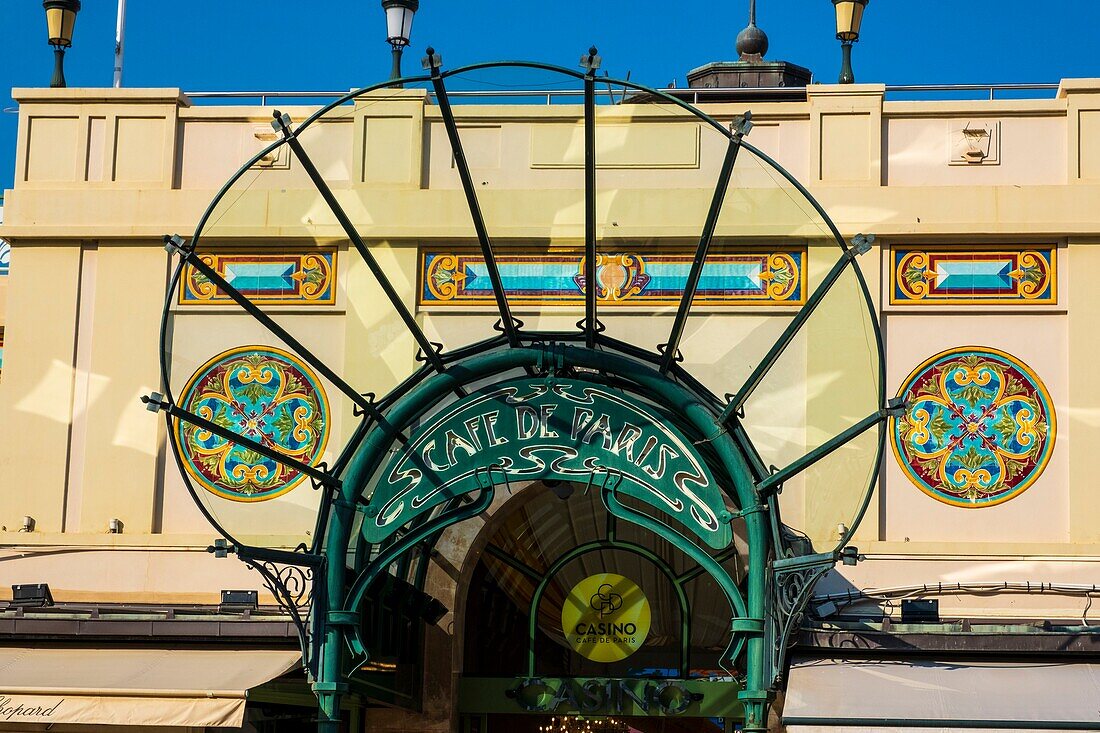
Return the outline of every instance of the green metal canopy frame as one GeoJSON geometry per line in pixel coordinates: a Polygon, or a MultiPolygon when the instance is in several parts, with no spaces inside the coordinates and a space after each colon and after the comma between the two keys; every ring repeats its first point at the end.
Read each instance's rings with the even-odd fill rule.
{"type": "Polygon", "coordinates": [[[182,420],[306,475],[323,494],[312,544],[293,552],[244,544],[209,511],[189,477],[177,442],[170,441],[182,478],[201,512],[222,536],[210,549],[221,557],[232,552],[255,569],[298,626],[305,668],[318,698],[321,732],[337,731],[341,697],[348,692],[348,672],[369,657],[372,639],[360,616],[373,584],[416,551],[430,546],[446,528],[485,512],[498,490],[516,480],[551,479],[574,481],[598,492],[611,517],[636,524],[669,542],[715,580],[731,606],[730,647],[723,661],[744,671],[738,695],[743,705],[745,731],[766,730],[768,704],[782,681],[788,643],[801,621],[813,584],[840,559],[853,560],[859,553],[847,546],[869,504],[884,443],[886,418],[899,407],[883,403],[885,380],[881,337],[870,294],[856,261],[873,238],[857,236],[850,247],[812,196],[787,171],[744,139],[752,124],[748,112],[729,128],[677,97],[624,80],[599,77],[599,83],[639,92],[688,112],[727,141],[722,165],[668,340],[651,351],[609,337],[598,317],[596,287],[585,287],[585,316],[573,332],[532,332],[512,315],[446,88],[448,77],[479,70],[519,67],[557,73],[584,83],[585,283],[597,283],[595,89],[600,61],[594,48],[581,58],[583,72],[534,62],[485,62],[444,72],[440,56],[429,47],[423,76],[392,80],[351,92],[295,125],[276,110],[273,126],[281,137],[245,163],[217,194],[189,240],[166,236],[166,249],[178,257],[165,302],[160,335],[163,390],[143,398],[151,411],[163,411],[171,435],[182,420]],[[300,135],[324,114],[367,93],[400,84],[431,83],[448,136],[500,317],[493,338],[450,352],[426,336],[300,142],[300,135]],[[196,254],[215,209],[249,168],[284,144],[305,171],[419,347],[420,368],[381,399],[356,389],[196,254]],[[825,221],[842,254],[743,385],[722,400],[682,368],[679,346],[712,243],[738,154],[745,149],[791,184],[825,221]],[[172,299],[185,267],[194,268],[350,399],[360,421],[333,465],[309,465],[176,405],[170,386],[172,299]],[[765,466],[742,422],[744,404],[847,269],[854,274],[872,327],[877,355],[878,408],[864,419],[781,470],[765,466]],[[784,483],[871,428],[878,431],[873,473],[856,515],[834,548],[819,554],[784,530],[776,496],[784,483]],[[747,575],[739,585],[710,553],[731,547],[733,521],[744,520],[748,544],[747,575]]]}

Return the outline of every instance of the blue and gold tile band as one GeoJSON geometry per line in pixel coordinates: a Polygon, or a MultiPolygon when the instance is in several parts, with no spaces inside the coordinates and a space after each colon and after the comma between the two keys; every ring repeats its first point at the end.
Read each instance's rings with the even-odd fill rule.
{"type": "Polygon", "coordinates": [[[1056,249],[1050,246],[1024,249],[894,249],[891,270],[891,304],[933,304],[946,302],[963,305],[1002,304],[1050,305],[1057,304],[1056,249]]]}
{"type": "MultiPolygon", "coordinates": [[[[694,305],[802,305],[806,298],[805,248],[790,248],[780,251],[720,252],[707,257],[695,299],[694,305]]],[[[624,250],[599,254],[597,265],[597,297],[605,305],[678,305],[693,261],[693,252],[655,253],[624,250]]],[[[498,268],[511,305],[582,305],[586,289],[583,251],[534,254],[497,253],[498,268]]],[[[419,301],[421,306],[494,305],[493,293],[484,258],[475,250],[429,248],[421,250],[419,301]]]]}
{"type": "Polygon", "coordinates": [[[9,275],[11,250],[11,245],[7,242],[1,239],[0,240],[0,276],[4,276],[9,275]]]}
{"type": "MultiPolygon", "coordinates": [[[[198,255],[231,285],[254,302],[269,305],[331,305],[335,303],[336,283],[336,251],[311,251],[291,253],[205,253],[198,255]]],[[[197,270],[187,267],[181,280],[178,302],[182,305],[220,305],[234,302],[229,296],[219,290],[197,270]]]]}

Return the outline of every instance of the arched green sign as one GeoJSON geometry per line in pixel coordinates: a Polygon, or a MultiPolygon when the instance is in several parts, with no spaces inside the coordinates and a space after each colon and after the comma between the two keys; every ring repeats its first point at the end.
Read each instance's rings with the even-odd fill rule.
{"type": "Polygon", "coordinates": [[[378,543],[420,515],[453,498],[482,488],[490,479],[498,484],[540,479],[595,483],[598,488],[613,485],[618,493],[638,499],[673,517],[712,548],[723,549],[732,541],[729,517],[716,479],[690,441],[664,417],[644,402],[608,387],[570,379],[546,378],[510,380],[471,394],[427,419],[377,477],[362,530],[365,540],[378,543]]]}

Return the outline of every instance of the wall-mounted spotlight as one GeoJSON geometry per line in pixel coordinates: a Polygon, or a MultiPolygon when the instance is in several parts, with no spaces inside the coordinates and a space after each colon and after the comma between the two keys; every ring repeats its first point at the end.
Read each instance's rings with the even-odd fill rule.
{"type": "Polygon", "coordinates": [[[45,583],[38,584],[22,584],[12,585],[12,600],[10,607],[32,608],[53,606],[54,602],[49,586],[45,583]]]}

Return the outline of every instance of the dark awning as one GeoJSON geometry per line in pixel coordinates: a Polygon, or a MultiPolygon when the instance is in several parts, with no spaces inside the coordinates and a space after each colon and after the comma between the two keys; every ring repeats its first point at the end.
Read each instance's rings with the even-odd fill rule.
{"type": "Polygon", "coordinates": [[[247,691],[287,672],[301,663],[298,651],[258,650],[21,648],[0,648],[0,725],[13,723],[72,723],[126,726],[237,727],[242,726],[247,691]]]}

